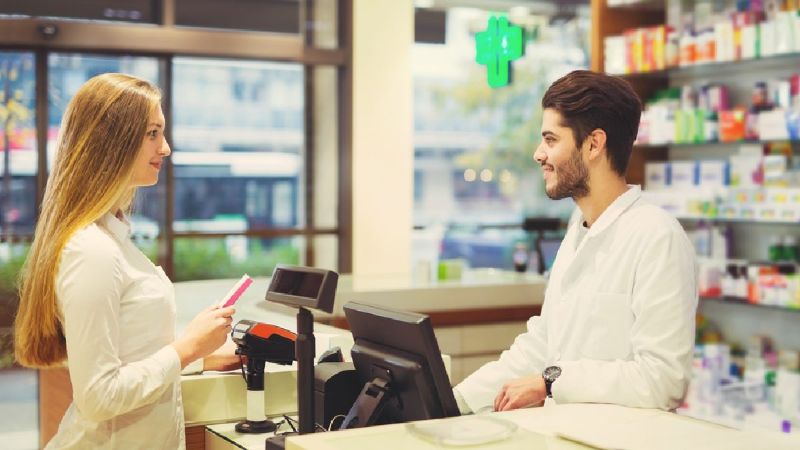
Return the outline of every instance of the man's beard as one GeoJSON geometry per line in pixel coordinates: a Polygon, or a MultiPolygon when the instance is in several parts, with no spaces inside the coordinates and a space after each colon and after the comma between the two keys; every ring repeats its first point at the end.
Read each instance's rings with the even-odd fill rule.
{"type": "Polygon", "coordinates": [[[545,189],[547,195],[550,199],[557,200],[563,199],[569,197],[576,199],[584,197],[589,194],[589,185],[588,187],[589,174],[588,169],[582,160],[580,152],[576,147],[570,157],[561,167],[555,167],[554,174],[557,174],[557,182],[554,187],[545,189]]]}

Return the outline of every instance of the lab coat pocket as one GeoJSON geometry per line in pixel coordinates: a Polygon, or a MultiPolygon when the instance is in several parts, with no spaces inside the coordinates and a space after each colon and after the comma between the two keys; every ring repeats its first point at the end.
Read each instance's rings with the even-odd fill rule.
{"type": "Polygon", "coordinates": [[[627,359],[631,351],[630,336],[632,321],[632,312],[629,304],[630,300],[628,295],[615,293],[599,293],[594,295],[589,313],[590,321],[587,325],[586,338],[581,353],[587,358],[599,360],[606,360],[627,359]]]}

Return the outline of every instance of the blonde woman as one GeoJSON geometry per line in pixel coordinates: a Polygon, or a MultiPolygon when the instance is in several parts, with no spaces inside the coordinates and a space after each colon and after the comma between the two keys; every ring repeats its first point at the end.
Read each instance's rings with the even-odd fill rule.
{"type": "Polygon", "coordinates": [[[159,90],[147,81],[123,74],[105,74],[94,77],[81,87],[69,104],[62,121],[54,168],[49,178],[34,239],[22,277],[15,336],[15,356],[21,364],[39,369],[67,364],[73,388],[73,400],[48,448],[59,449],[115,448],[180,449],[185,447],[179,376],[182,368],[215,352],[214,358],[206,358],[206,369],[230,368],[232,353],[227,346],[220,350],[230,329],[234,308],[207,308],[190,323],[181,337],[175,338],[175,307],[173,286],[160,267],[155,266],[131,243],[126,215],[137,187],[155,185],[164,158],[172,152],[164,137],[165,122],[159,90]]]}

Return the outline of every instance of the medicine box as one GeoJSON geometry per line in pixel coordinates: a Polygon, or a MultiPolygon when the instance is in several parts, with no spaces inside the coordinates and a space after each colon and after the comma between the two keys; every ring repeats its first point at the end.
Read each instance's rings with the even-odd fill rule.
{"type": "Polygon", "coordinates": [[[674,161],[670,163],[670,186],[673,188],[689,188],[698,184],[699,171],[698,165],[696,161],[674,161]]]}
{"type": "Polygon", "coordinates": [[[699,162],[699,185],[702,187],[721,187],[729,185],[729,165],[727,161],[723,160],[706,160],[699,162]]]}
{"type": "Polygon", "coordinates": [[[647,162],[645,165],[645,188],[648,190],[659,190],[667,188],[670,184],[670,164],[667,162],[647,162]]]}

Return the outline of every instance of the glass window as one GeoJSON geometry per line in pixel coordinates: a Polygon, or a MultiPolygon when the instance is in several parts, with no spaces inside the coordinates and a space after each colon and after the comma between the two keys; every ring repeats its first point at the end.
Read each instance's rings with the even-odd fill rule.
{"type": "Polygon", "coordinates": [[[156,12],[154,8],[161,3],[150,0],[78,1],[74,0],[70,1],[32,0],[5,0],[0,6],[0,14],[19,15],[38,17],[46,17],[69,18],[112,21],[155,23],[156,19],[156,12]]]}
{"type": "Polygon", "coordinates": [[[37,380],[36,371],[23,369],[14,364],[13,347],[13,323],[18,303],[17,280],[29,249],[29,244],[14,243],[14,236],[33,234],[36,215],[36,174],[38,167],[35,106],[35,59],[33,54],[28,52],[2,52],[0,54],[0,247],[0,414],[4,418],[0,426],[0,433],[3,437],[4,445],[14,448],[36,448],[38,444],[38,433],[37,380]]]}
{"type": "Polygon", "coordinates": [[[38,428],[38,380],[36,371],[22,368],[14,364],[13,347],[13,322],[18,303],[17,278],[29,250],[29,244],[10,244],[0,241],[0,414],[4,418],[0,423],[0,434],[5,448],[38,448],[39,433],[38,428]]]}
{"type": "MultiPolygon", "coordinates": [[[[158,84],[161,77],[160,64],[158,58],[148,57],[118,56],[63,53],[52,53],[48,59],[48,104],[49,108],[47,153],[48,157],[48,167],[52,167],[57,137],[64,112],[69,102],[81,86],[92,77],[104,73],[124,73],[136,76],[158,84]]],[[[165,179],[163,172],[156,186],[139,189],[134,204],[131,219],[133,239],[153,261],[157,262],[158,250],[156,241],[164,221],[165,201],[165,179]]],[[[167,117],[167,128],[172,125],[167,117]]]]}
{"type": "Polygon", "coordinates": [[[227,236],[223,238],[176,238],[174,243],[175,255],[175,274],[174,281],[227,278],[237,278],[246,273],[252,276],[270,276],[276,264],[303,265],[304,259],[306,240],[300,237],[269,239],[251,238],[243,236],[227,236]]]}
{"type": "Polygon", "coordinates": [[[305,225],[304,208],[304,79],[302,66],[295,64],[188,58],[175,58],[173,74],[173,162],[175,167],[174,228],[176,232],[233,232],[281,227],[301,227],[305,225]]]}
{"type": "Polygon", "coordinates": [[[36,214],[36,175],[38,164],[35,118],[35,63],[33,54],[25,52],[0,52],[0,150],[2,154],[0,158],[0,235],[7,238],[19,234],[32,235],[36,214]]]}
{"type": "Polygon", "coordinates": [[[212,28],[245,30],[295,34],[299,33],[300,19],[300,0],[261,0],[257,1],[239,0],[175,0],[175,20],[177,25],[212,28]]]}
{"type": "MultiPolygon", "coordinates": [[[[510,86],[492,90],[487,83],[486,67],[475,63],[475,33],[485,29],[490,13],[479,9],[454,7],[446,10],[445,40],[443,44],[415,43],[412,52],[412,71],[414,79],[415,149],[415,207],[414,211],[415,239],[439,242],[440,258],[465,258],[472,267],[512,267],[510,255],[515,243],[521,240],[534,241],[512,228],[529,216],[546,216],[567,219],[575,206],[571,200],[552,201],[546,197],[541,172],[531,155],[540,141],[541,97],[550,83],[571,70],[588,67],[589,12],[581,10],[568,21],[551,25],[551,17],[534,13],[521,1],[519,7],[508,11],[509,20],[524,27],[526,39],[524,56],[513,63],[513,80],[510,86]],[[506,225],[494,230],[486,230],[497,225],[506,225]]],[[[430,259],[429,253],[416,251],[424,246],[413,244],[412,259],[430,259]]]]}

